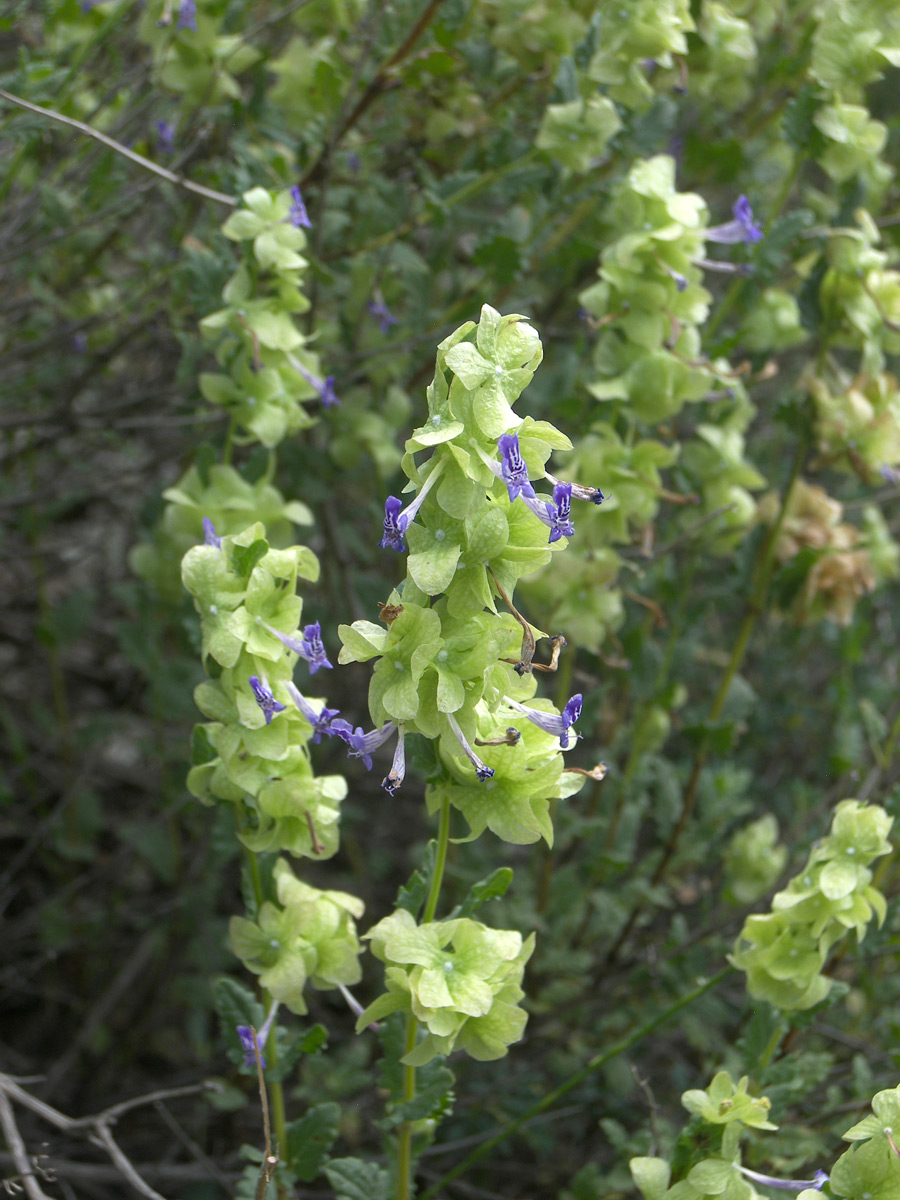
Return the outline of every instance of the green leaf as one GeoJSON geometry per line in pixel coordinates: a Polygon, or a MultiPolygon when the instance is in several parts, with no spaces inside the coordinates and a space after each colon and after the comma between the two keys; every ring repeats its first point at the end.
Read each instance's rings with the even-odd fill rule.
{"type": "Polygon", "coordinates": [[[389,1173],[376,1164],[353,1158],[333,1159],[325,1168],[324,1172],[335,1191],[335,1200],[388,1200],[389,1188],[389,1173]]]}
{"type": "Polygon", "coordinates": [[[255,567],[268,552],[269,548],[267,541],[263,539],[257,539],[248,546],[233,545],[232,549],[231,558],[233,569],[240,578],[245,579],[249,578],[255,567]]]}
{"type": "Polygon", "coordinates": [[[479,881],[470,887],[468,894],[463,903],[455,908],[448,919],[459,917],[470,917],[485,903],[493,899],[499,899],[505,894],[509,887],[513,877],[513,870],[507,867],[496,868],[487,878],[479,881]]]}
{"type": "Polygon", "coordinates": [[[287,1163],[297,1179],[303,1182],[310,1182],[320,1174],[324,1163],[337,1137],[341,1112],[339,1104],[328,1102],[318,1104],[311,1108],[304,1117],[287,1125],[287,1163]]]}
{"type": "Polygon", "coordinates": [[[630,1160],[629,1167],[636,1186],[641,1192],[645,1200],[661,1200],[668,1188],[671,1172],[668,1162],[661,1158],[645,1157],[637,1157],[630,1160]]]}

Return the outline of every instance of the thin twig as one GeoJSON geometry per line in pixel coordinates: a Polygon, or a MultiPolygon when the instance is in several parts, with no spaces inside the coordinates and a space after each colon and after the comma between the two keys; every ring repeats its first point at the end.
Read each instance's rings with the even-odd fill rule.
{"type": "Polygon", "coordinates": [[[95,1137],[103,1146],[111,1159],[120,1172],[131,1184],[134,1188],[149,1200],[165,1200],[165,1198],[142,1179],[133,1165],[115,1141],[108,1127],[103,1121],[97,1124],[95,1137]]]}
{"type": "Polygon", "coordinates": [[[6,1141],[13,1158],[19,1177],[15,1182],[21,1182],[30,1200],[50,1200],[41,1188],[35,1176],[30,1158],[16,1124],[12,1107],[6,1095],[0,1089],[0,1121],[6,1141]]]}
{"type": "Polygon", "coordinates": [[[195,183],[157,164],[86,124],[55,111],[22,99],[0,88],[0,97],[19,107],[68,126],[100,142],[104,145],[169,182],[182,187],[204,197],[232,207],[237,206],[237,200],[233,197],[195,183]]]}

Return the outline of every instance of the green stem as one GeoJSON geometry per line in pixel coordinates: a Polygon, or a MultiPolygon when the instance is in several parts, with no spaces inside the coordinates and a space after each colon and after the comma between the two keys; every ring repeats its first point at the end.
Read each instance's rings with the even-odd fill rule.
{"type": "Polygon", "coordinates": [[[450,813],[450,805],[449,798],[442,798],[439,819],[439,825],[434,867],[428,894],[422,918],[422,923],[428,923],[433,921],[437,906],[438,899],[445,868],[449,843],[450,813]]]}
{"type": "Polygon", "coordinates": [[[770,1061],[781,1042],[786,1030],[784,1022],[779,1018],[775,1028],[757,1064],[756,1070],[759,1072],[763,1071],[770,1061]]]}
{"type": "Polygon", "coordinates": [[[617,1056],[629,1050],[670,1018],[719,984],[734,968],[727,966],[709,979],[699,984],[669,1007],[605,1050],[592,1057],[582,1068],[512,1121],[503,1127],[474,1150],[460,1163],[423,1193],[420,1200],[432,1200],[450,1183],[465,1173],[470,1167],[490,1153],[495,1147],[534,1118],[550,1108],[592,1074],[617,1056]]]}
{"type": "MultiPolygon", "coordinates": [[[[406,1120],[401,1127],[398,1142],[397,1175],[397,1200],[407,1200],[411,1194],[412,1178],[412,1122],[406,1120]]],[[[416,1070],[415,1066],[403,1065],[403,1101],[405,1105],[415,1099],[416,1089],[416,1070]]],[[[407,1018],[404,1055],[408,1054],[415,1048],[418,1026],[417,1018],[411,1012],[407,1018]]]]}
{"type": "MultiPolygon", "coordinates": [[[[270,1095],[270,1104],[276,1144],[279,1153],[283,1153],[287,1144],[286,1115],[283,1088],[281,1082],[269,1082],[268,1083],[270,1095]]],[[[247,850],[246,855],[253,893],[258,908],[262,906],[264,899],[261,873],[257,853],[247,850]]],[[[275,1067],[278,1062],[277,1033],[277,1022],[273,1022],[264,1050],[269,1068],[275,1067]]],[[[272,997],[266,989],[261,988],[261,999],[266,1015],[272,1006],[272,997]]]]}
{"type": "MultiPolygon", "coordinates": [[[[448,798],[443,798],[441,804],[434,866],[422,918],[422,924],[433,922],[436,911],[448,854],[450,825],[450,803],[448,798]]],[[[412,1192],[412,1143],[413,1123],[405,1120],[400,1129],[398,1144],[397,1169],[397,1200],[408,1200],[412,1192]]],[[[410,1103],[416,1096],[416,1067],[403,1064],[403,1103],[410,1103]]],[[[407,1017],[404,1057],[415,1049],[419,1022],[411,1012],[407,1017]]]]}

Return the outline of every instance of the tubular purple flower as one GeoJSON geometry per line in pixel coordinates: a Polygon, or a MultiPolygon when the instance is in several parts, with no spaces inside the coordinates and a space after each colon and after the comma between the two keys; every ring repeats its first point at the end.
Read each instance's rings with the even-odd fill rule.
{"type": "Polygon", "coordinates": [[[458,723],[452,714],[445,714],[451,730],[468,758],[475,768],[478,779],[483,782],[493,777],[495,773],[492,768],[487,767],[471,747],[458,723]]]}
{"type": "Polygon", "coordinates": [[[750,264],[711,259],[698,258],[692,260],[694,265],[704,270],[726,274],[735,274],[745,276],[752,274],[754,270],[750,264]]]}
{"type": "Polygon", "coordinates": [[[379,321],[380,329],[382,333],[387,333],[390,328],[398,323],[381,296],[379,295],[367,304],[367,309],[370,314],[379,321]]]}
{"type": "Polygon", "coordinates": [[[335,377],[329,376],[323,380],[310,371],[292,354],[287,355],[290,364],[317,392],[323,407],[329,408],[340,404],[340,400],[334,389],[335,377]]]}
{"type": "Polygon", "coordinates": [[[538,498],[532,499],[523,495],[523,500],[534,515],[550,529],[549,544],[557,541],[563,536],[570,537],[574,535],[575,529],[570,517],[570,504],[573,485],[560,481],[555,484],[553,501],[548,501],[538,498]]]}
{"type": "Polygon", "coordinates": [[[266,724],[270,725],[274,714],[285,711],[286,706],[275,699],[271,690],[265,680],[261,681],[256,675],[249,677],[249,683],[257,702],[264,713],[266,724]]]}
{"type": "Polygon", "coordinates": [[[299,185],[294,185],[290,190],[291,204],[289,214],[289,218],[293,226],[299,228],[311,228],[312,224],[309,218],[299,185]]]}
{"type": "Polygon", "coordinates": [[[211,546],[217,549],[221,549],[221,540],[216,534],[215,528],[211,519],[204,517],[202,521],[202,527],[204,535],[204,544],[211,546]]]}
{"type": "Polygon", "coordinates": [[[405,777],[405,729],[401,724],[398,728],[398,738],[390,773],[382,782],[382,786],[392,797],[403,782],[405,777]]]}
{"type": "Polygon", "coordinates": [[[309,663],[311,676],[321,667],[332,669],[332,665],[328,659],[321,637],[321,629],[318,621],[303,628],[303,640],[283,633],[264,621],[265,628],[276,637],[290,650],[309,663]]]}
{"type": "Polygon", "coordinates": [[[575,694],[567,702],[561,714],[549,714],[522,704],[509,697],[505,697],[505,703],[528,719],[546,732],[560,738],[560,748],[564,750],[569,749],[577,739],[570,735],[571,728],[579,718],[582,710],[583,694],[575,694]]]}
{"type": "Polygon", "coordinates": [[[385,503],[385,515],[383,521],[383,535],[379,543],[380,548],[388,548],[401,552],[407,550],[404,535],[409,525],[414,519],[425,498],[443,471],[445,463],[442,459],[433,468],[413,501],[404,508],[400,499],[394,496],[389,496],[385,503]]]}
{"type": "Polygon", "coordinates": [[[161,153],[169,154],[173,153],[174,149],[175,123],[164,120],[156,121],[157,143],[158,148],[161,153]]]}
{"type": "Polygon", "coordinates": [[[505,433],[498,439],[498,448],[502,456],[501,465],[501,477],[507,485],[510,502],[520,495],[535,499],[535,491],[529,480],[527,467],[521,456],[517,433],[505,433]]]}
{"type": "Polygon", "coordinates": [[[879,469],[879,473],[884,480],[890,484],[900,484],[900,471],[888,464],[884,464],[879,469]]]}
{"type": "Polygon", "coordinates": [[[791,1180],[770,1176],[757,1172],[736,1163],[737,1168],[743,1175],[757,1183],[783,1190],[800,1192],[806,1189],[821,1191],[825,1183],[829,1181],[829,1175],[821,1169],[817,1170],[812,1180],[791,1180]]]}
{"type": "Polygon", "coordinates": [[[340,718],[332,721],[330,732],[340,737],[349,746],[349,757],[361,757],[367,770],[371,770],[373,764],[371,753],[385,743],[397,730],[396,723],[388,721],[380,730],[373,730],[366,734],[360,726],[355,729],[348,722],[340,718]]]}
{"type": "Polygon", "coordinates": [[[323,734],[333,735],[335,731],[331,728],[331,723],[338,715],[340,710],[331,710],[323,705],[321,711],[317,711],[302,694],[293,683],[289,681],[285,685],[294,703],[305,719],[312,727],[314,744],[320,743],[323,734]]]}
{"type": "Polygon", "coordinates": [[[177,26],[177,30],[188,30],[196,32],[197,28],[197,17],[195,0],[181,0],[178,13],[177,26]]]}
{"type": "MultiPolygon", "coordinates": [[[[239,1025],[236,1030],[240,1040],[244,1055],[245,1066],[251,1069],[256,1065],[256,1049],[254,1042],[252,1028],[248,1026],[239,1025]]],[[[256,1041],[259,1047],[259,1058],[262,1069],[266,1070],[266,1062],[262,1051],[266,1043],[276,1014],[279,1006],[279,1000],[274,1000],[263,1027],[257,1032],[256,1041]]]]}
{"type": "MultiPolygon", "coordinates": [[[[570,484],[571,490],[571,497],[575,499],[591,502],[598,506],[602,504],[606,497],[599,488],[579,484],[574,482],[570,484]]],[[[545,478],[555,487],[564,482],[548,472],[545,472],[545,478]]]]}
{"type": "Polygon", "coordinates": [[[734,205],[732,221],[706,229],[704,233],[706,240],[722,244],[753,243],[763,239],[763,231],[754,219],[751,207],[745,195],[740,195],[734,205]]]}

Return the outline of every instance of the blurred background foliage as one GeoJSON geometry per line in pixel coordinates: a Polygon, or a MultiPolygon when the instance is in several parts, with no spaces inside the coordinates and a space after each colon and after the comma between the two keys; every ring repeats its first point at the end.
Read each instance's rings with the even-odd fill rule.
{"type": "MultiPolygon", "coordinates": [[[[800,868],[838,801],[852,795],[900,814],[897,579],[900,305],[897,75],[900,19],[887,1],[461,0],[197,0],[195,27],[179,0],[18,3],[0,5],[2,517],[0,902],[4,915],[2,1065],[75,1116],[140,1092],[220,1076],[227,1090],[120,1129],[134,1160],[171,1170],[163,1191],[186,1199],[220,1195],[242,1170],[236,1147],[261,1141],[257,1097],[227,1059],[213,1000],[216,978],[239,973],[224,932],[242,886],[230,812],[199,807],[185,790],[200,634],[177,568],[211,502],[225,439],[248,504],[278,545],[302,539],[321,559],[322,577],[303,591],[335,652],[337,622],[376,616],[398,578],[396,562],[377,548],[384,495],[397,488],[403,439],[422,420],[435,343],[486,303],[531,317],[545,344],[526,410],[556,423],[576,445],[564,469],[609,494],[551,569],[523,588],[530,619],[569,638],[557,697],[585,693],[579,765],[605,760],[609,775],[557,807],[555,848],[508,846],[488,835],[449,858],[451,901],[501,864],[515,868],[515,886],[491,908],[491,923],[539,932],[526,980],[529,1032],[501,1067],[455,1060],[458,1100],[420,1174],[435,1181],[481,1139],[721,967],[744,918],[800,868]],[[342,402],[326,409],[309,388],[309,427],[251,451],[198,376],[214,370],[215,339],[200,331],[241,257],[221,228],[233,206],[166,181],[51,114],[81,123],[224,198],[301,184],[310,216],[300,328],[342,402]],[[727,225],[738,194],[748,195],[764,240],[714,250],[731,274],[709,270],[697,228],[727,225]]],[[[779,1055],[763,1061],[779,1017],[732,975],[480,1161],[448,1194],[596,1198],[629,1194],[628,1156],[670,1151],[684,1118],[677,1098],[725,1066],[771,1098],[782,1166],[836,1153],[840,1133],[898,1073],[897,915],[892,904],[885,925],[829,964],[839,987],[794,1025],[779,1055]]],[[[325,744],[316,768],[350,780],[339,856],[309,870],[311,882],[360,894],[373,922],[388,909],[431,833],[414,780],[394,799],[325,744]]],[[[285,1085],[294,1111],[325,1098],[340,1102],[339,1146],[378,1155],[376,1049],[332,992],[311,1000],[330,1050],[308,1052],[285,1085]]],[[[328,699],[363,724],[364,667],[335,670],[328,699]]],[[[99,1165],[77,1194],[121,1195],[99,1165]]],[[[897,893],[893,853],[878,870],[889,900],[897,893]]]]}

